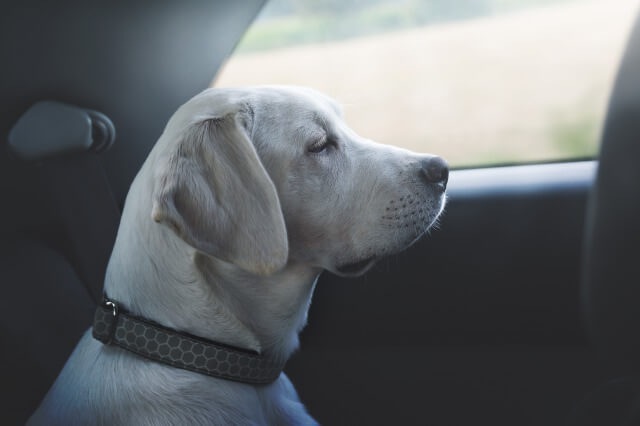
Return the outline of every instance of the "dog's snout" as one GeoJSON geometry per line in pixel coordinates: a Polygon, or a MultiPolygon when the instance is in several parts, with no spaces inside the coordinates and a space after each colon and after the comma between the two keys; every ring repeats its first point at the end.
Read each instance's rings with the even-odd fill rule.
{"type": "Polygon", "coordinates": [[[440,184],[444,190],[445,189],[448,181],[449,173],[449,167],[447,162],[442,158],[438,156],[434,156],[427,159],[423,160],[422,165],[422,171],[424,176],[428,182],[438,184],[440,184]]]}

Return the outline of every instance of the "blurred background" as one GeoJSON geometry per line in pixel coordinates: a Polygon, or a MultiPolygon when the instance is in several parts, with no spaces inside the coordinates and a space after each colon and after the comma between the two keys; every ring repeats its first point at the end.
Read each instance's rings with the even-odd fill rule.
{"type": "Polygon", "coordinates": [[[454,167],[491,165],[592,158],[596,155],[598,139],[610,90],[638,4],[634,0],[363,0],[270,0],[212,84],[221,87],[261,84],[291,84],[309,86],[325,92],[343,104],[347,121],[362,136],[381,142],[445,156],[454,167]]]}

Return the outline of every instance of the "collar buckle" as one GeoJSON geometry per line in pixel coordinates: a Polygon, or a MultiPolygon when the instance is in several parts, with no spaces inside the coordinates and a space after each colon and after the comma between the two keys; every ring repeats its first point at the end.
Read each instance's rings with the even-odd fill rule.
{"type": "Polygon", "coordinates": [[[105,299],[103,303],[105,307],[110,308],[111,308],[112,312],[113,317],[117,317],[118,313],[118,308],[117,304],[113,301],[108,299],[105,299]]]}
{"type": "Polygon", "coordinates": [[[92,333],[93,337],[105,344],[111,344],[114,338],[115,331],[117,327],[119,315],[119,311],[117,303],[111,299],[104,298],[103,303],[97,308],[95,313],[92,333]]]}

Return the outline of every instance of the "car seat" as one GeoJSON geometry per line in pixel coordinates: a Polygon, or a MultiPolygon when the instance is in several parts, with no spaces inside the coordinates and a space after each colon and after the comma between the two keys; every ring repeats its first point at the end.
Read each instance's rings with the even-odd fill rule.
{"type": "Polygon", "coordinates": [[[590,196],[587,214],[583,262],[582,303],[587,333],[602,361],[608,368],[612,380],[592,392],[573,415],[570,425],[640,426],[640,18],[635,23],[620,66],[610,100],[603,132],[596,180],[590,196]]]}
{"type": "MultiPolygon", "coordinates": [[[[47,391],[84,330],[89,327],[118,224],[119,212],[131,181],[173,112],[187,99],[209,86],[216,72],[262,6],[264,0],[242,2],[197,0],[174,2],[143,1],[109,2],[94,0],[11,0],[3,2],[0,17],[0,54],[4,61],[0,73],[0,100],[3,112],[0,116],[0,214],[0,341],[2,346],[0,372],[0,406],[3,424],[23,424],[47,391]],[[8,149],[9,134],[30,109],[41,101],[54,101],[82,110],[101,111],[114,125],[117,136],[113,148],[99,155],[87,149],[60,149],[45,144],[28,156],[20,145],[8,149]]],[[[50,127],[61,121],[45,113],[43,122],[29,117],[25,129],[40,131],[44,143],[50,127]]]]}

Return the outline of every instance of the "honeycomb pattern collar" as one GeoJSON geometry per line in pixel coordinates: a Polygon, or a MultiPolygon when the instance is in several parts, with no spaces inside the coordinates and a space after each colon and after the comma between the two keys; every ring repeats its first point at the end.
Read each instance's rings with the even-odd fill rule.
{"type": "Polygon", "coordinates": [[[95,313],[92,333],[93,337],[106,345],[114,345],[148,359],[171,366],[218,378],[250,384],[269,384],[276,380],[284,367],[284,362],[276,363],[259,353],[215,342],[166,327],[149,320],[129,314],[118,303],[105,297],[102,304],[98,306],[95,313]]]}

